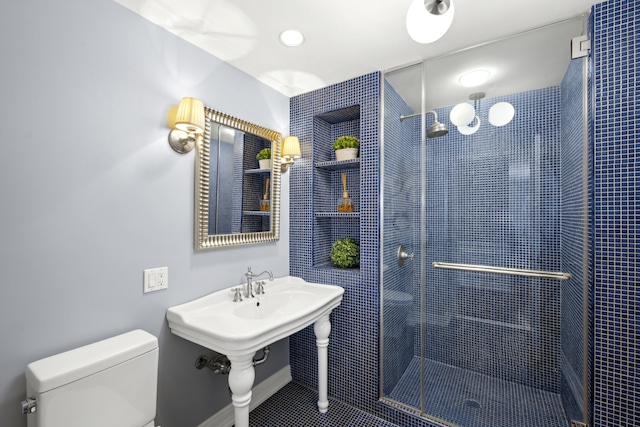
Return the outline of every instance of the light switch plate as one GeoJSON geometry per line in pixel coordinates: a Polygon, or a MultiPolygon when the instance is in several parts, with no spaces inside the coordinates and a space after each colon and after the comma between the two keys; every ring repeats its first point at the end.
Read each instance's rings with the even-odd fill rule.
{"type": "Polygon", "coordinates": [[[160,267],[162,268],[146,269],[144,270],[143,291],[145,293],[151,292],[168,288],[168,267],[160,267]]]}

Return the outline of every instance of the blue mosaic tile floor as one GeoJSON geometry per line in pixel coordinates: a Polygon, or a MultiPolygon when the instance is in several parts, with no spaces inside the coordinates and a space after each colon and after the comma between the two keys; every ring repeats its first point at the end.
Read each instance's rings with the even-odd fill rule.
{"type": "Polygon", "coordinates": [[[250,413],[249,427],[400,427],[345,404],[330,397],[328,413],[320,414],[317,407],[317,392],[295,383],[289,383],[250,413]]]}
{"type": "MultiPolygon", "coordinates": [[[[487,376],[463,369],[428,360],[425,365],[425,412],[451,423],[467,427],[494,427],[498,426],[519,427],[541,426],[548,427],[567,427],[568,423],[565,417],[560,396],[556,394],[487,376]]],[[[420,407],[419,385],[420,371],[420,357],[414,357],[404,374],[388,398],[413,407],[420,407]]]]}

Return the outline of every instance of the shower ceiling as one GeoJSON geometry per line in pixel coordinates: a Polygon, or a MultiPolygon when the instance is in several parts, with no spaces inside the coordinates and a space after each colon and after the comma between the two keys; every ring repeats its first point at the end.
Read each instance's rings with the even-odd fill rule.
{"type": "MultiPolygon", "coordinates": [[[[570,61],[570,40],[581,33],[583,29],[583,20],[580,17],[495,42],[483,45],[464,51],[430,60],[425,64],[425,83],[426,101],[425,110],[430,110],[440,107],[452,106],[470,100],[470,95],[482,92],[489,98],[559,85],[570,61]],[[459,78],[468,71],[481,69],[490,71],[491,75],[487,82],[477,87],[465,87],[459,83],[459,78]]],[[[420,111],[421,99],[421,67],[408,67],[389,73],[386,77],[414,111],[420,111]]]]}
{"type": "MultiPolygon", "coordinates": [[[[252,76],[288,96],[292,96],[375,71],[385,70],[431,58],[503,37],[583,13],[600,0],[484,0],[454,0],[456,12],[452,26],[444,37],[432,44],[418,44],[409,37],[405,27],[405,19],[411,0],[329,0],[317,1],[283,0],[267,1],[245,0],[114,0],[140,15],[252,76]],[[298,29],[305,35],[305,42],[299,47],[293,48],[279,44],[278,35],[286,29],[298,29]]],[[[558,65],[558,58],[565,66],[569,52],[569,40],[547,38],[532,41],[528,49],[505,50],[514,69],[508,68],[508,72],[518,77],[509,83],[500,83],[500,87],[543,75],[557,84],[566,67],[558,65]]],[[[445,93],[457,90],[460,85],[451,70],[438,74],[444,80],[433,84],[445,93]]],[[[495,96],[487,90],[487,97],[495,96]]]]}

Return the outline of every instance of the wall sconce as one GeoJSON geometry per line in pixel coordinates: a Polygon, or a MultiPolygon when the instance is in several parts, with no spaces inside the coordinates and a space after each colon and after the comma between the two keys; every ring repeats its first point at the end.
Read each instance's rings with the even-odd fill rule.
{"type": "Polygon", "coordinates": [[[192,150],[195,144],[196,135],[204,133],[205,122],[204,117],[204,106],[201,100],[188,97],[183,97],[178,106],[173,106],[169,111],[167,118],[167,123],[171,130],[168,136],[168,140],[171,147],[177,152],[183,154],[192,150]]]}
{"type": "Polygon", "coordinates": [[[295,159],[301,158],[301,150],[299,140],[296,136],[288,136],[284,138],[282,143],[281,164],[281,172],[283,173],[287,172],[290,166],[295,163],[295,159]]]}

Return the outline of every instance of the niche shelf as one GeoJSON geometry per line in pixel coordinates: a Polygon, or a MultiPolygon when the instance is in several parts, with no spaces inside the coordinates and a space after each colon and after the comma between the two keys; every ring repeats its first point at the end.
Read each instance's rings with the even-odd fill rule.
{"type": "Polygon", "coordinates": [[[319,169],[331,170],[335,170],[360,169],[360,159],[359,157],[355,159],[339,161],[335,160],[319,162],[315,164],[315,167],[319,169]]]}
{"type": "Polygon", "coordinates": [[[339,239],[350,238],[360,245],[360,199],[361,187],[360,170],[361,162],[360,157],[352,160],[340,161],[335,160],[335,154],[331,144],[340,136],[347,135],[354,136],[360,139],[360,105],[354,105],[349,107],[316,115],[313,121],[313,208],[314,214],[313,237],[313,268],[327,269],[355,273],[360,273],[360,268],[346,269],[339,269],[332,266],[330,258],[330,252],[334,242],[339,239]],[[347,178],[347,190],[354,206],[354,212],[337,212],[338,199],[342,197],[342,176],[343,172],[347,178]]]}
{"type": "Polygon", "coordinates": [[[268,211],[243,211],[243,215],[252,216],[262,216],[260,217],[268,216],[266,217],[270,216],[270,212],[268,211]]]}
{"type": "Polygon", "coordinates": [[[270,175],[271,171],[270,169],[249,169],[244,171],[245,175],[261,174],[265,174],[270,175]]]}
{"type": "Polygon", "coordinates": [[[359,219],[360,217],[360,213],[358,212],[317,212],[314,214],[316,218],[342,218],[359,219]]]}

